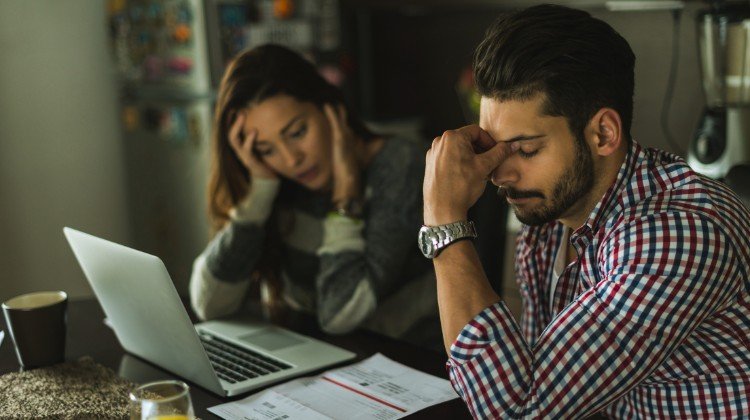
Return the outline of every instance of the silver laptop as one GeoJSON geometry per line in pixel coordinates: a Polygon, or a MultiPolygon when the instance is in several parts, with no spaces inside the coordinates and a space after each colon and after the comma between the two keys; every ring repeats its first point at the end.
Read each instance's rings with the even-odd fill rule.
{"type": "Polygon", "coordinates": [[[235,321],[223,320],[192,324],[164,265],[160,258],[66,227],[64,233],[121,344],[125,350],[222,396],[231,396],[353,358],[356,354],[312,338],[262,322],[235,321]]]}

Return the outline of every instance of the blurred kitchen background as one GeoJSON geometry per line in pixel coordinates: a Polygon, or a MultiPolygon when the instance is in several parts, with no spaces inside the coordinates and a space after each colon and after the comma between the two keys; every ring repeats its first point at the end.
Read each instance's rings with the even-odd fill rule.
{"type": "MultiPolygon", "coordinates": [[[[499,12],[542,2],[491,0],[180,0],[150,1],[31,0],[0,2],[0,270],[0,301],[17,294],[45,289],[62,289],[74,298],[93,295],[62,234],[62,226],[69,226],[161,256],[181,293],[186,291],[192,261],[209,240],[204,201],[212,100],[225,61],[240,49],[270,40],[285,43],[309,54],[325,76],[339,84],[365,119],[383,130],[416,132],[427,142],[444,131],[471,122],[476,109],[469,76],[472,51],[499,12]]],[[[695,17],[708,3],[649,1],[655,10],[615,11],[617,2],[571,0],[555,2],[585,9],[614,26],[630,43],[637,57],[633,135],[638,142],[686,155],[706,102],[702,88],[695,17]],[[673,57],[675,62],[668,108],[665,103],[673,57]],[[661,120],[667,110],[666,124],[672,140],[668,140],[661,120]]],[[[502,245],[512,239],[505,231],[504,206],[490,195],[482,217],[497,236],[486,256],[493,279],[509,268],[502,245]]]]}

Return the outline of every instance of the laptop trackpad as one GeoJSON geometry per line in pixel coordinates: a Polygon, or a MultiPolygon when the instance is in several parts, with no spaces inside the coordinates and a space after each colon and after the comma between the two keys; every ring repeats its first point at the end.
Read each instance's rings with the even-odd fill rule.
{"type": "Polygon", "coordinates": [[[254,346],[258,346],[268,351],[275,351],[298,344],[303,343],[304,341],[281,330],[276,328],[266,328],[260,331],[238,337],[238,339],[254,346]]]}

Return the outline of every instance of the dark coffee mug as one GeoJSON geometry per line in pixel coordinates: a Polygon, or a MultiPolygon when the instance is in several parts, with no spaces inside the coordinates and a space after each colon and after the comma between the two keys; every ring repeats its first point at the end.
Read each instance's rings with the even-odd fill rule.
{"type": "Polygon", "coordinates": [[[2,307],[10,335],[14,343],[20,365],[25,369],[29,369],[64,362],[65,347],[67,308],[67,293],[60,291],[31,293],[15,297],[3,302],[2,307]]]}

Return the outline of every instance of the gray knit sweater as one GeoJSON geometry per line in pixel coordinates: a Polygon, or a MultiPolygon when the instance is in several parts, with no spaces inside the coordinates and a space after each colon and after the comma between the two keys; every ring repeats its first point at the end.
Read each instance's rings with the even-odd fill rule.
{"type": "Polygon", "coordinates": [[[362,221],[329,215],[330,201],[328,196],[272,180],[256,180],[248,197],[230,212],[231,220],[213,239],[195,262],[190,287],[192,305],[201,318],[208,319],[236,313],[246,304],[250,278],[258,263],[265,243],[265,227],[280,189],[286,188],[287,210],[293,217],[278,217],[282,233],[281,266],[285,301],[294,308],[316,314],[322,329],[331,333],[344,333],[362,325],[394,337],[400,337],[420,321],[437,315],[434,276],[431,265],[419,252],[415,241],[422,218],[422,184],[424,165],[424,148],[412,141],[395,138],[387,140],[364,173],[365,199],[365,214],[362,221]]]}

